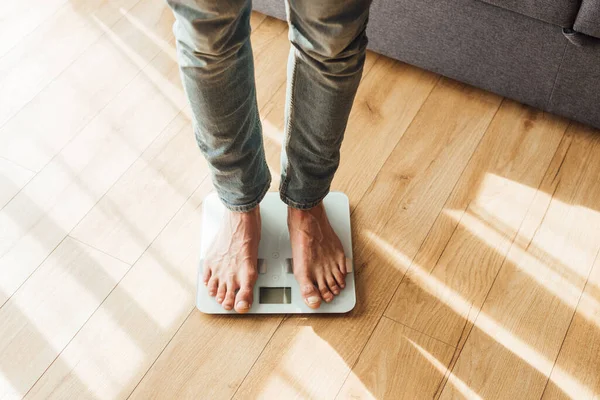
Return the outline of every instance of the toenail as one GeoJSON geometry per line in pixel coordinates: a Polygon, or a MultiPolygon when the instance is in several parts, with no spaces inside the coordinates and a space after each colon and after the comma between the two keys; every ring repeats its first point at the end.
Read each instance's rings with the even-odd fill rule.
{"type": "Polygon", "coordinates": [[[311,285],[307,285],[303,287],[303,292],[306,293],[311,293],[309,292],[313,291],[314,287],[311,285]]]}
{"type": "Polygon", "coordinates": [[[249,307],[249,305],[247,301],[239,301],[237,304],[237,308],[242,309],[248,309],[249,307]]]}
{"type": "Polygon", "coordinates": [[[219,302],[221,302],[223,299],[220,297],[219,296],[216,300],[219,302]]]}
{"type": "Polygon", "coordinates": [[[319,297],[317,296],[311,296],[307,298],[307,302],[310,304],[315,304],[319,302],[319,297]]]}

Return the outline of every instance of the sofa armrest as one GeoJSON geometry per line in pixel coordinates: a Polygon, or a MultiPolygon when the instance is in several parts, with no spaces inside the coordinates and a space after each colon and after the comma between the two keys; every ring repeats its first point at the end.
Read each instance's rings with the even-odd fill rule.
{"type": "Polygon", "coordinates": [[[595,38],[600,38],[600,0],[583,0],[577,15],[573,28],[575,31],[583,33],[587,35],[597,37],[595,38]]]}

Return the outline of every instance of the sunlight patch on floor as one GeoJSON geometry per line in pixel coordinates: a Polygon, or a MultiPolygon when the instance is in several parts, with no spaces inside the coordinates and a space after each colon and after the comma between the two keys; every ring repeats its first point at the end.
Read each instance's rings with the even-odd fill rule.
{"type": "Polygon", "coordinates": [[[262,122],[263,132],[264,137],[270,140],[279,146],[281,146],[283,141],[283,133],[275,125],[265,118],[260,122],[262,122]]]}
{"type": "MultiPolygon", "coordinates": [[[[600,212],[586,207],[566,203],[549,194],[542,191],[494,174],[487,173],[475,200],[473,210],[482,210],[481,215],[477,215],[481,220],[499,231],[511,236],[518,233],[515,242],[525,246],[535,245],[538,249],[586,279],[588,273],[578,270],[579,257],[589,252],[596,244],[596,234],[600,233],[600,212]],[[583,212],[588,223],[581,231],[577,237],[571,237],[567,244],[561,234],[567,227],[573,216],[577,215],[583,212]],[[514,208],[527,209],[528,214],[523,221],[522,217],[514,218],[514,208]],[[531,205],[524,201],[523,198],[534,199],[531,205]],[[541,223],[543,229],[536,232],[541,223]],[[505,193],[510,193],[508,199],[505,193]]],[[[459,216],[455,213],[455,219],[459,216]]]]}
{"type": "Polygon", "coordinates": [[[4,377],[4,376],[0,371],[0,395],[2,399],[15,399],[22,398],[23,394],[19,392],[16,388],[12,386],[8,379],[4,377]]]}
{"type": "MultiPolygon", "coordinates": [[[[526,274],[570,307],[575,308],[581,295],[582,287],[578,287],[569,282],[564,277],[530,254],[517,246],[512,246],[506,257],[507,261],[526,274]]],[[[490,228],[479,219],[469,214],[463,214],[453,210],[443,211],[451,218],[458,222],[464,227],[493,249],[500,250],[511,244],[511,241],[490,228]]],[[[587,312],[591,310],[587,309],[580,314],[589,321],[600,327],[600,323],[592,313],[587,312]]],[[[588,301],[597,303],[591,308],[596,308],[600,307],[599,303],[592,299],[588,299],[588,301]]],[[[580,251],[572,248],[567,251],[575,252],[580,251]]]]}
{"type": "MultiPolygon", "coordinates": [[[[130,60],[133,64],[137,66],[141,71],[161,92],[177,109],[181,109],[189,119],[191,117],[189,109],[185,107],[187,103],[182,87],[173,83],[166,77],[152,66],[152,60],[148,61],[141,56],[130,46],[119,37],[116,33],[112,31],[110,27],[103,23],[101,20],[94,16],[93,18],[99,27],[104,31],[107,36],[130,60]]],[[[173,68],[178,68],[176,61],[173,61],[173,68]]]]}
{"type": "MultiPolygon", "coordinates": [[[[401,252],[397,250],[390,244],[373,232],[366,230],[365,235],[371,239],[382,253],[395,260],[399,264],[398,269],[403,270],[411,267],[411,279],[422,289],[442,302],[455,312],[465,318],[516,356],[520,358],[548,378],[555,363],[538,352],[528,344],[507,330],[491,317],[480,311],[478,315],[473,312],[473,305],[462,297],[461,295],[427,272],[401,252]]],[[[555,366],[553,371],[563,378],[560,382],[555,382],[565,393],[577,397],[591,396],[590,390],[564,371],[561,371],[559,366],[555,366]]]]}
{"type": "Polygon", "coordinates": [[[278,364],[273,366],[273,372],[263,386],[261,392],[260,398],[295,398],[300,392],[304,398],[318,396],[318,393],[312,393],[317,387],[321,394],[334,392],[338,389],[333,386],[327,387],[343,380],[344,376],[349,373],[350,369],[344,360],[331,345],[317,334],[311,326],[285,327],[294,331],[290,332],[291,340],[285,344],[285,351],[278,364]],[[306,389],[303,382],[320,382],[306,389]]]}
{"type": "Polygon", "coordinates": [[[174,61],[177,62],[177,56],[175,48],[167,41],[157,35],[148,28],[137,18],[125,9],[121,7],[119,11],[131,24],[154,42],[156,46],[160,48],[164,52],[174,61]]]}
{"type": "MultiPolygon", "coordinates": [[[[482,398],[459,378],[449,371],[449,373],[447,381],[455,387],[457,391],[461,393],[466,398],[472,400],[482,400],[482,398]]],[[[429,362],[439,371],[441,375],[445,375],[448,371],[447,367],[429,352],[422,347],[418,344],[411,340],[412,339],[407,338],[408,342],[429,362]]]]}
{"type": "MultiPolygon", "coordinates": [[[[71,393],[78,392],[82,395],[88,391],[98,398],[118,398],[122,389],[139,377],[141,365],[145,365],[144,361],[147,356],[132,338],[132,334],[124,330],[119,321],[115,321],[110,312],[100,309],[95,317],[95,324],[85,326],[83,334],[76,336],[70,344],[61,355],[59,363],[52,366],[47,376],[55,379],[48,384],[53,391],[57,390],[57,375],[62,376],[60,388],[64,388],[66,392],[71,393]],[[118,347],[120,362],[114,362],[115,358],[109,355],[118,347]],[[95,339],[104,336],[111,339],[109,341],[95,341],[95,339]]],[[[40,382],[43,386],[39,389],[43,391],[44,376],[40,382]]]]}
{"type": "Polygon", "coordinates": [[[491,173],[486,173],[484,178],[479,187],[473,202],[469,206],[469,208],[479,208],[494,216],[504,226],[503,233],[508,235],[512,235],[518,231],[522,218],[522,214],[513,212],[515,209],[522,210],[527,210],[531,202],[537,191],[537,189],[491,173]]]}

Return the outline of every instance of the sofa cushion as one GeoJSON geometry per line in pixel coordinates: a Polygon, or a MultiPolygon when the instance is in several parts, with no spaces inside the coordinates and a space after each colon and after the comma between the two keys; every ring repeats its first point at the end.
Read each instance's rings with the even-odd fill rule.
{"type": "MultiPolygon", "coordinates": [[[[572,27],[578,12],[581,0],[481,0],[487,3],[503,8],[534,18],[563,27],[572,27]]],[[[598,1],[591,0],[598,5],[598,1]]]]}
{"type": "Polygon", "coordinates": [[[574,24],[574,30],[600,39],[600,0],[583,0],[574,24]]]}

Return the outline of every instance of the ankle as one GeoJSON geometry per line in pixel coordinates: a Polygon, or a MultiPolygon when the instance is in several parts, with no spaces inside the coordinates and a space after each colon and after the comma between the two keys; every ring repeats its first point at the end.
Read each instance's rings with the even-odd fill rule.
{"type": "Polygon", "coordinates": [[[308,221],[312,221],[316,219],[320,219],[324,214],[324,210],[323,203],[321,202],[313,207],[309,209],[299,209],[291,207],[288,207],[288,221],[299,222],[308,221]]]}
{"type": "Polygon", "coordinates": [[[231,219],[243,222],[253,222],[260,218],[260,209],[258,205],[252,209],[244,212],[232,211],[228,210],[228,217],[231,219]]]}

